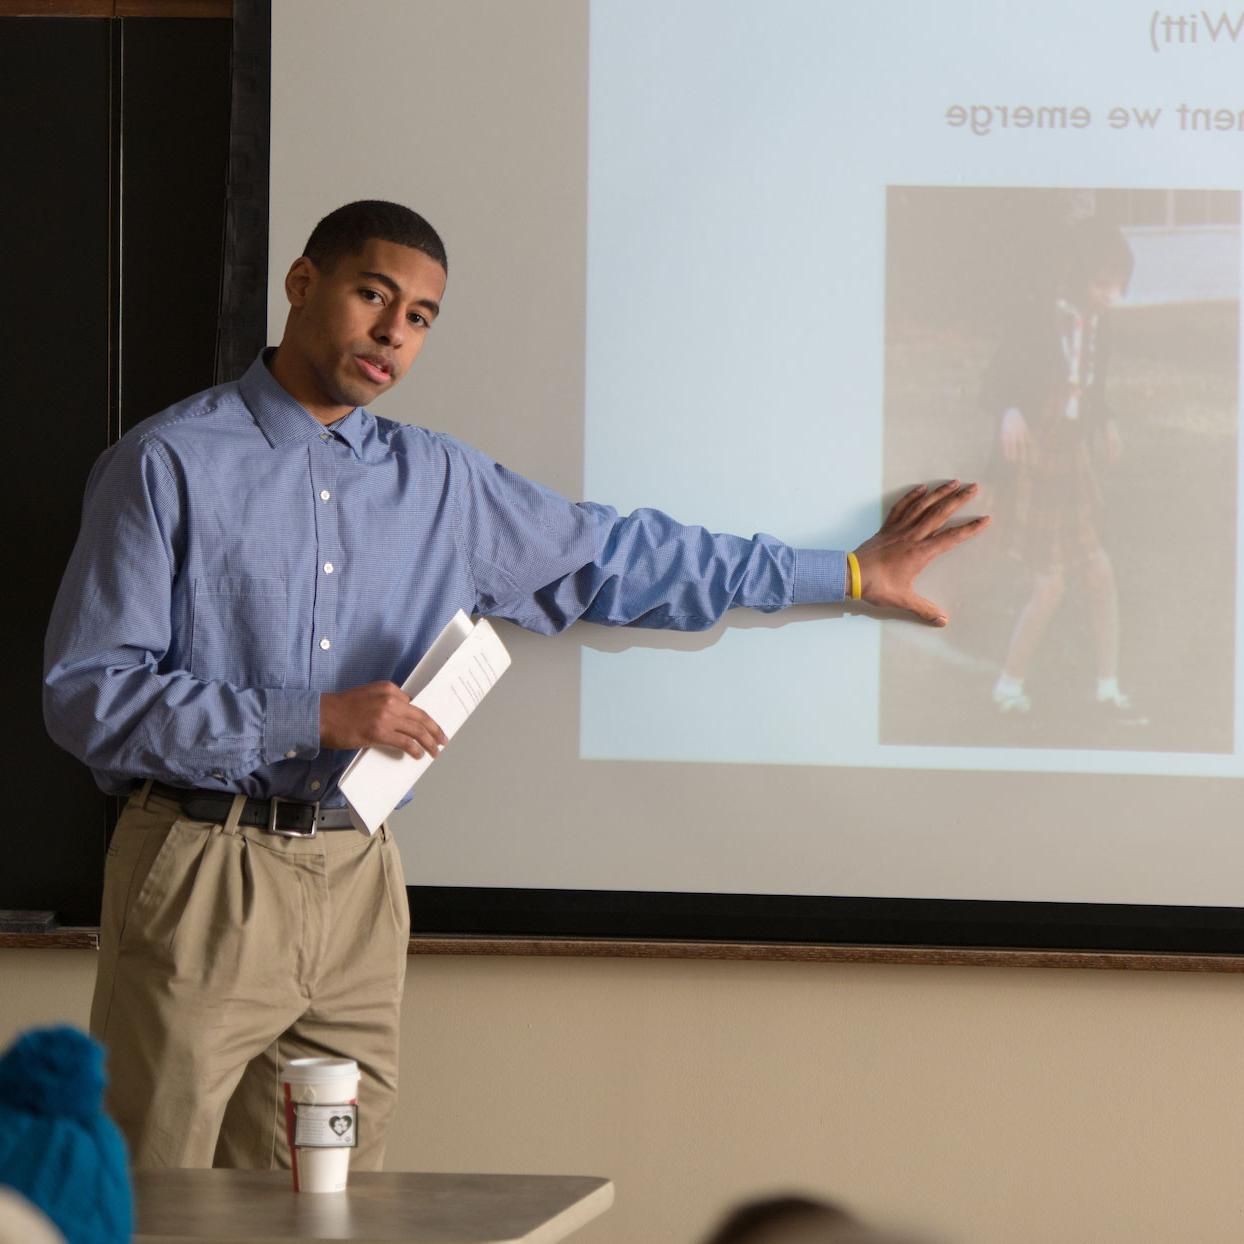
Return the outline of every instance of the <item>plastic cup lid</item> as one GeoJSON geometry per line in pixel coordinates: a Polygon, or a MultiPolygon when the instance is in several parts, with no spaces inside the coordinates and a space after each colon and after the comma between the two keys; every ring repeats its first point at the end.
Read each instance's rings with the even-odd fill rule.
{"type": "Polygon", "coordinates": [[[359,1073],[358,1065],[355,1060],[342,1058],[303,1058],[287,1061],[283,1071],[284,1080],[291,1083],[316,1083],[346,1077],[358,1077],[359,1073]]]}

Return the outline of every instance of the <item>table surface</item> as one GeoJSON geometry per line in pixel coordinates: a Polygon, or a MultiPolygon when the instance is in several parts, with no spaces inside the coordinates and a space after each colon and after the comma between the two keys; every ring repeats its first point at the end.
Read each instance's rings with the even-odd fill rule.
{"type": "Polygon", "coordinates": [[[341,1241],[369,1244],[555,1244],[603,1212],[613,1203],[613,1185],[608,1179],[586,1176],[459,1174],[384,1172],[352,1172],[346,1193],[293,1193],[288,1171],[190,1170],[168,1169],[135,1172],[136,1230],[133,1244],[278,1244],[341,1241]]]}

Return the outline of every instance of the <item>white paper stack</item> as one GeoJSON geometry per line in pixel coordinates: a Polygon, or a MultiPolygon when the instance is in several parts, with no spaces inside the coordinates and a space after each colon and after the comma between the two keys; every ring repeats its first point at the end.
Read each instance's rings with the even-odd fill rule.
{"type": "MultiPolygon", "coordinates": [[[[507,650],[487,620],[472,623],[464,612],[457,611],[401,687],[415,705],[431,717],[450,740],[511,664],[507,650]]],[[[347,766],[339,785],[350,807],[352,821],[359,831],[371,836],[433,762],[427,754],[417,759],[394,748],[370,747],[359,751],[347,766]]]]}

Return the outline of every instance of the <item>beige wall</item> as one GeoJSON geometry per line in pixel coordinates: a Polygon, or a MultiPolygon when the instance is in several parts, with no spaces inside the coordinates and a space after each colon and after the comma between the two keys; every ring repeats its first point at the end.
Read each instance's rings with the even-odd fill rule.
{"type": "MultiPolygon", "coordinates": [[[[405,1019],[403,1116],[390,1148],[392,1167],[608,1174],[618,1184],[615,1209],[576,1237],[586,1244],[692,1242],[727,1200],[793,1184],[839,1196],[866,1214],[928,1225],[958,1244],[1238,1242],[1244,1232],[1244,1084],[1238,1051],[1244,1027],[1244,982],[1226,975],[674,961],[418,957],[411,959],[405,1019]]],[[[0,1041],[31,1023],[86,1019],[93,965],[91,952],[9,951],[0,955],[0,1041]]]]}

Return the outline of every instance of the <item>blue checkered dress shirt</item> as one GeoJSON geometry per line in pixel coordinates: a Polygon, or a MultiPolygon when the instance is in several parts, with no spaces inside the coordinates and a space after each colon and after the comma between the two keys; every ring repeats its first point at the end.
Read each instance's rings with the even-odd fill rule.
{"type": "Polygon", "coordinates": [[[580,618],[606,624],[695,629],[710,626],[732,605],[775,610],[794,603],[841,601],[846,559],[840,551],[796,550],[765,534],[749,540],[687,527],[650,508],[622,517],[605,505],[570,502],[446,435],[380,418],[359,407],[326,429],[271,377],[262,354],[239,381],[206,390],[141,423],[101,456],[88,481],[81,530],[52,613],[45,651],[45,716],[51,737],[90,766],[101,789],[120,794],[147,777],[182,786],[342,804],[335,783],[351,754],[319,747],[319,695],[378,680],[401,682],[455,610],[500,617],[541,633],[559,632],[580,618]]]}

